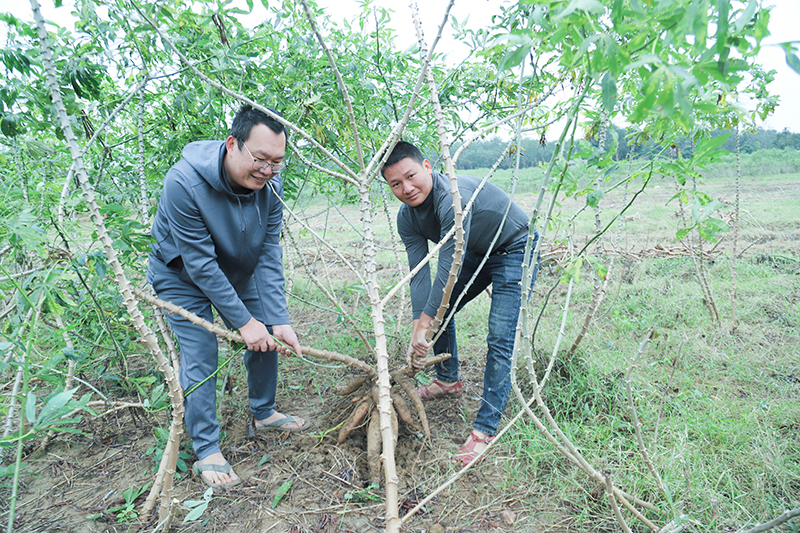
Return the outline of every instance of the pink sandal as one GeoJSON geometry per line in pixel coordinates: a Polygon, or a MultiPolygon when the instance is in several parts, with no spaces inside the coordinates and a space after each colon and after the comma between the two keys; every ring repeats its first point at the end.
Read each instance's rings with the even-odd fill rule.
{"type": "MultiPolygon", "coordinates": [[[[454,458],[456,462],[461,462],[462,466],[466,466],[474,461],[478,454],[475,450],[476,444],[481,443],[489,444],[496,438],[493,436],[480,437],[473,431],[471,433],[467,443],[465,443],[455,455],[454,458]]],[[[482,455],[477,462],[481,461],[485,455],[482,455]]]]}
{"type": "Polygon", "coordinates": [[[462,384],[460,380],[451,385],[447,385],[438,380],[434,380],[431,384],[420,388],[417,391],[422,400],[430,400],[443,397],[457,398],[462,396],[463,390],[462,384]],[[435,383],[441,390],[441,392],[432,392],[429,387],[435,383]]]}

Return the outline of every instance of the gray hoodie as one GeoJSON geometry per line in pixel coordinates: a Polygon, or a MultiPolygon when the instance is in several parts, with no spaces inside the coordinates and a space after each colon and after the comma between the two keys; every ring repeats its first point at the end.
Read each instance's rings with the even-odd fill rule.
{"type": "MultiPolygon", "coordinates": [[[[183,151],[183,157],[167,174],[151,233],[157,241],[152,247],[150,260],[167,264],[181,256],[184,267],[179,276],[182,281],[194,284],[206,295],[217,310],[236,328],[243,326],[252,316],[238,295],[253,278],[262,306],[267,325],[288,324],[289,320],[284,292],[282,250],[279,240],[282,224],[282,206],[276,195],[283,196],[282,177],[276,176],[261,190],[237,194],[231,188],[225,176],[223,161],[226,151],[224,141],[200,141],[188,144],[183,151]]],[[[152,284],[155,270],[164,273],[164,269],[148,268],[147,280],[152,284]]]]}

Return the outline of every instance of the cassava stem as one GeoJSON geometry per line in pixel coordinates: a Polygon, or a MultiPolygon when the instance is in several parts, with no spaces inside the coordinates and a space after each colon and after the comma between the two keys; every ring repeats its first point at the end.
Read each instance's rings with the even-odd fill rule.
{"type": "MultiPolygon", "coordinates": [[[[171,367],[161,351],[155,336],[147,325],[132,293],[130,284],[123,270],[95,199],[94,191],[83,163],[82,154],[77,142],[63,102],[49,38],[37,0],[30,0],[33,15],[37,28],[50,97],[57,114],[60,125],[73,160],[73,168],[96,231],[114,275],[126,308],[143,343],[156,360],[159,369],[164,374],[172,403],[172,420],[167,446],[165,450],[159,474],[164,479],[158,516],[163,520],[167,518],[171,501],[171,491],[180,438],[182,433],[183,405],[182,392],[171,367]]],[[[158,494],[152,490],[144,508],[147,515],[154,505],[158,494]]]]}
{"type": "MultiPolygon", "coordinates": [[[[188,320],[194,324],[198,325],[217,335],[232,341],[243,343],[243,340],[239,334],[233,331],[225,329],[205,320],[186,310],[169,302],[164,301],[153,295],[137,288],[133,288],[133,295],[172,314],[176,314],[188,320]]],[[[371,377],[375,377],[376,373],[374,369],[362,361],[345,355],[323,350],[315,349],[311,347],[301,346],[303,354],[309,355],[332,361],[336,361],[344,363],[357,368],[365,372],[371,377]]]]}

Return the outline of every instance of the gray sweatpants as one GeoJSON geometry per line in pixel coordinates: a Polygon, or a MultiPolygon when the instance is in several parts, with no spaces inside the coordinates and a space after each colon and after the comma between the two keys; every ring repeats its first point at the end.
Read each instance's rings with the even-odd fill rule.
{"type": "MultiPolygon", "coordinates": [[[[168,321],[179,343],[181,367],[179,374],[180,385],[185,392],[212,374],[218,367],[218,352],[216,335],[176,315],[168,315],[168,321]]],[[[184,398],[186,430],[192,439],[194,451],[199,459],[220,451],[219,442],[220,428],[216,413],[216,375],[184,398]]],[[[148,276],[158,297],[184,308],[209,322],[213,322],[212,303],[199,288],[189,280],[187,275],[169,267],[151,255],[148,276]]],[[[278,370],[278,356],[276,351],[264,352],[247,351],[243,357],[247,372],[250,409],[253,416],[259,420],[267,418],[274,413],[278,370]]],[[[265,322],[253,280],[237,293],[252,315],[258,320],[265,322]]],[[[232,327],[225,317],[221,316],[228,327],[232,327]]]]}

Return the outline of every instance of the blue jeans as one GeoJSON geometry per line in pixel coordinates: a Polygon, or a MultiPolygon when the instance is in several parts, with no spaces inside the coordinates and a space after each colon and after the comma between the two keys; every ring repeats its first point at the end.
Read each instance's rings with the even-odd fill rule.
{"type": "MultiPolygon", "coordinates": [[[[495,435],[511,390],[510,371],[516,330],[521,300],[521,284],[526,236],[507,247],[506,253],[490,255],[473,283],[459,303],[456,312],[481,293],[491,284],[492,296],[488,324],[486,367],[484,374],[484,386],[482,399],[473,428],[489,435],[495,435]]],[[[443,382],[451,383],[459,380],[458,370],[459,364],[454,316],[434,346],[434,354],[451,353],[452,357],[436,365],[437,379],[443,382]]],[[[452,293],[451,308],[477,269],[483,257],[466,251],[462,267],[452,293]]],[[[534,269],[531,287],[535,281],[539,264],[534,269]]],[[[536,232],[534,243],[534,247],[539,236],[536,232]]]]}
{"type": "MultiPolygon", "coordinates": [[[[217,339],[215,334],[177,315],[169,314],[167,318],[180,347],[180,365],[179,381],[185,392],[212,374],[218,367],[217,339]]],[[[220,451],[219,441],[220,427],[217,417],[216,400],[216,377],[212,377],[186,397],[184,401],[187,432],[192,440],[194,450],[199,460],[220,451]]],[[[185,274],[171,268],[151,256],[149,264],[149,278],[159,298],[174,303],[213,323],[212,304],[202,291],[193,283],[187,280],[185,274]]],[[[243,357],[248,376],[248,390],[251,414],[258,420],[267,418],[275,412],[278,369],[278,356],[276,351],[262,352],[247,351],[243,357]]],[[[251,282],[238,295],[255,318],[264,323],[255,283],[251,282]]],[[[223,315],[226,325],[232,326],[223,315]]]]}

